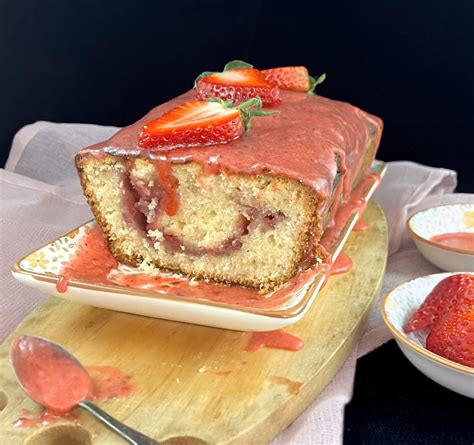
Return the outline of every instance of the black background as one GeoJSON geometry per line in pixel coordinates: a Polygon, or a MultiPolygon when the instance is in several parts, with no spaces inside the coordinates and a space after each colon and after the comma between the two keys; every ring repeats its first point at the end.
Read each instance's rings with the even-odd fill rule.
{"type": "MultiPolygon", "coordinates": [[[[378,157],[385,160],[408,159],[430,165],[456,169],[459,173],[459,191],[474,191],[473,159],[474,147],[474,1],[388,1],[290,2],[257,0],[242,2],[218,0],[170,1],[14,1],[0,0],[0,94],[2,110],[0,122],[0,166],[5,162],[13,135],[21,126],[39,120],[92,123],[122,126],[135,121],[151,107],[192,87],[193,80],[202,70],[220,70],[229,59],[241,58],[261,68],[289,65],[306,65],[313,74],[327,73],[327,81],[317,89],[319,94],[351,102],[385,120],[385,130],[378,157]]],[[[357,372],[354,399],[346,411],[345,443],[472,443],[474,411],[471,401],[441,388],[414,370],[392,343],[360,360],[357,372]]]]}

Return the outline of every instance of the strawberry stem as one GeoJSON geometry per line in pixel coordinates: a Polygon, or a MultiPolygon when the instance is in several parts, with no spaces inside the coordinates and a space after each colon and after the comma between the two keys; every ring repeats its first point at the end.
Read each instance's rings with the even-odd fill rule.
{"type": "MultiPolygon", "coordinates": [[[[234,60],[227,63],[224,68],[223,71],[224,72],[236,69],[249,68],[253,68],[253,65],[250,64],[246,62],[239,60],[234,60]]],[[[208,75],[216,74],[216,72],[214,72],[206,71],[202,73],[195,79],[194,83],[194,87],[196,87],[199,81],[206,77],[210,76],[208,75]]]]}
{"type": "MultiPolygon", "coordinates": [[[[244,125],[244,130],[247,131],[250,127],[250,122],[252,117],[269,116],[273,115],[278,114],[278,111],[264,111],[262,108],[262,101],[260,97],[254,97],[242,103],[235,108],[239,110],[242,121],[244,125]]],[[[225,108],[234,108],[232,102],[228,101],[224,101],[221,99],[212,97],[205,100],[208,102],[213,102],[218,103],[225,108]]]]}
{"type": "Polygon", "coordinates": [[[278,111],[264,111],[262,108],[262,101],[260,97],[254,97],[245,102],[236,107],[239,109],[242,121],[244,125],[244,130],[248,131],[252,117],[267,116],[278,114],[278,111]]]}
{"type": "Polygon", "coordinates": [[[254,66],[246,62],[239,60],[234,60],[229,62],[225,65],[225,66],[223,70],[224,72],[236,69],[251,68],[254,66]]]}
{"type": "Polygon", "coordinates": [[[202,73],[195,79],[194,83],[194,87],[196,87],[199,81],[204,78],[210,76],[208,75],[214,74],[214,72],[206,71],[202,73]]]}
{"type": "Polygon", "coordinates": [[[316,86],[324,82],[326,78],[326,74],[324,73],[318,77],[315,80],[315,78],[311,76],[307,76],[309,77],[309,88],[307,92],[307,93],[311,94],[315,94],[315,90],[316,86]]]}

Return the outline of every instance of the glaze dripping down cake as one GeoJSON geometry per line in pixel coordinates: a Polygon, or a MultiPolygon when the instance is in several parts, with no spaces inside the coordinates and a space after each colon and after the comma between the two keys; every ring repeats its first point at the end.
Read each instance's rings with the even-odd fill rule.
{"type": "Polygon", "coordinates": [[[143,134],[162,122],[159,117],[172,116],[182,105],[198,107],[196,89],[155,108],[135,124],[121,130],[107,141],[81,150],[76,157],[76,164],[84,191],[98,224],[107,237],[110,251],[120,262],[150,271],[157,268],[182,273],[191,277],[267,290],[275,289],[302,269],[323,260],[326,254],[319,242],[324,232],[334,221],[334,215],[369,169],[379,144],[382,128],[381,120],[351,105],[302,92],[281,89],[273,107],[264,109],[275,113],[253,119],[249,131],[226,138],[236,120],[219,126],[213,122],[213,135],[203,136],[197,143],[187,144],[186,137],[199,138],[193,129],[167,147],[170,139],[160,133],[143,134]]]}

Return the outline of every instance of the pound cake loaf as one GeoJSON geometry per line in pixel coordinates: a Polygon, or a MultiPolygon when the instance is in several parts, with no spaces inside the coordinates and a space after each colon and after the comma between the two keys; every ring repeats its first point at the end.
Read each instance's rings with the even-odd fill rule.
{"type": "Polygon", "coordinates": [[[206,82],[206,77],[201,77],[193,90],[155,108],[136,123],[119,131],[108,141],[82,149],[75,158],[84,192],[98,224],[108,239],[110,251],[122,263],[150,271],[157,268],[182,273],[191,277],[267,290],[275,289],[301,270],[323,260],[326,254],[319,242],[326,228],[331,225],[338,208],[350,198],[351,192],[368,170],[379,144],[382,128],[381,120],[351,105],[304,92],[280,88],[274,81],[270,82],[261,71],[246,67],[233,70],[229,81],[216,75],[204,89],[208,97],[211,91],[232,103],[200,97],[200,82],[206,82]],[[264,113],[260,108],[261,102],[254,94],[264,95],[269,92],[264,113]],[[258,88],[253,88],[251,83],[254,77],[258,77],[258,88]],[[252,116],[251,127],[245,132],[252,116]]]}

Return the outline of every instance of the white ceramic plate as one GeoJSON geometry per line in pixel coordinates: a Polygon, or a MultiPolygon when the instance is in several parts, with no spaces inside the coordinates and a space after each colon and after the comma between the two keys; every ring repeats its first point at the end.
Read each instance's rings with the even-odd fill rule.
{"type": "Polygon", "coordinates": [[[461,270],[470,271],[474,271],[474,254],[469,251],[442,245],[431,241],[432,236],[448,233],[465,232],[474,233],[474,204],[455,204],[434,207],[419,212],[415,214],[409,219],[407,224],[408,230],[416,245],[421,254],[429,261],[436,266],[443,270],[455,272],[461,270]]]}
{"type": "MultiPolygon", "coordinates": [[[[236,330],[251,331],[266,331],[279,329],[297,322],[305,315],[318,293],[324,281],[324,274],[317,274],[303,284],[300,289],[280,305],[272,308],[263,308],[233,305],[201,299],[192,299],[163,292],[157,292],[145,289],[135,289],[118,285],[104,285],[76,280],[71,280],[65,293],[59,293],[56,288],[56,284],[60,278],[60,267],[74,254],[78,240],[94,222],[89,222],[35,251],[18,261],[12,271],[14,278],[27,285],[36,288],[46,293],[81,303],[109,309],[153,317],[236,330]]],[[[337,258],[358,218],[356,213],[347,223],[331,253],[333,260],[337,258]]],[[[375,160],[372,165],[372,172],[383,175],[385,171],[385,163],[375,160]]],[[[365,189],[365,199],[370,199],[379,182],[375,179],[365,189]]],[[[119,267],[120,273],[134,273],[138,271],[123,265],[119,267]]],[[[270,293],[261,298],[271,298],[270,293]]]]}
{"type": "Polygon", "coordinates": [[[381,309],[384,321],[392,333],[398,345],[404,354],[413,365],[425,375],[445,387],[463,395],[474,398],[474,368],[462,365],[442,357],[426,349],[425,347],[428,330],[406,334],[403,329],[409,318],[419,307],[433,288],[443,279],[453,274],[448,272],[426,276],[409,281],[395,288],[385,296],[381,309]]]}

